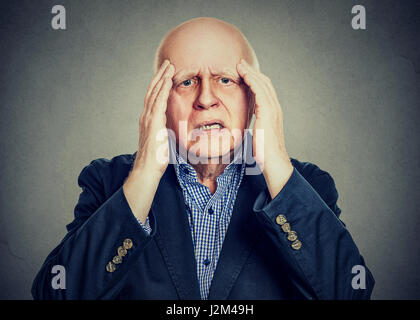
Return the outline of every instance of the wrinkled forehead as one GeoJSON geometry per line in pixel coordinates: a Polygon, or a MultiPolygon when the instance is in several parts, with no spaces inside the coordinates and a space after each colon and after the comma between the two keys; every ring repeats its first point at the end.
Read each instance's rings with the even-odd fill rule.
{"type": "Polygon", "coordinates": [[[244,45],[236,36],[229,34],[208,33],[203,35],[197,34],[180,34],[169,39],[165,45],[164,54],[165,58],[169,59],[175,67],[176,71],[181,69],[190,72],[198,71],[204,68],[208,68],[215,72],[219,72],[228,70],[236,72],[236,66],[240,59],[244,57],[244,45]]]}
{"type": "Polygon", "coordinates": [[[179,82],[198,76],[204,76],[208,75],[210,76],[227,77],[235,80],[236,81],[240,81],[240,77],[236,69],[237,68],[232,68],[227,66],[223,67],[219,67],[211,65],[207,67],[198,66],[194,67],[195,66],[178,67],[176,70],[173,78],[175,83],[179,82]]]}

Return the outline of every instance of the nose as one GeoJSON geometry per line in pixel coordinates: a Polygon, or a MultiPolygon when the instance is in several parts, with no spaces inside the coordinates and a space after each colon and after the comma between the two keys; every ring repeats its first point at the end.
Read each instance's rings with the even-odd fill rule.
{"type": "Polygon", "coordinates": [[[205,110],[213,107],[217,107],[219,106],[219,102],[216,95],[214,93],[212,89],[210,81],[207,79],[203,79],[200,84],[198,95],[196,100],[194,104],[194,108],[198,110],[205,110]]]}

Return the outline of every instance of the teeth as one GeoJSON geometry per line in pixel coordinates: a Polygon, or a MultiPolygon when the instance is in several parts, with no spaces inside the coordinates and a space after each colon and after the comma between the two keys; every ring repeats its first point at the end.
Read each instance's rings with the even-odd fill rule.
{"type": "Polygon", "coordinates": [[[204,130],[217,129],[221,129],[222,127],[221,125],[216,123],[217,124],[206,125],[199,127],[199,130],[204,130]]]}

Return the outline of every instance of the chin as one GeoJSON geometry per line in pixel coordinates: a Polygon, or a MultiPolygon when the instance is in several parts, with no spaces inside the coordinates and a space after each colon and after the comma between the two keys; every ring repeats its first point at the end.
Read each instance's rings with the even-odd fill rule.
{"type": "Polygon", "coordinates": [[[201,140],[195,143],[188,148],[188,158],[191,163],[195,164],[199,163],[208,164],[213,164],[230,163],[231,159],[229,158],[234,146],[230,139],[199,139],[201,140]]]}

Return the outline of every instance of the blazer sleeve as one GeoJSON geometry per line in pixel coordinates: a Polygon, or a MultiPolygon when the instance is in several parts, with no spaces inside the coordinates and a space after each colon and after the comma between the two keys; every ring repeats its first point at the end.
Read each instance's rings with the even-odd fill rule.
{"type": "Polygon", "coordinates": [[[290,273],[291,279],[299,293],[306,299],[369,299],[375,282],[348,230],[338,218],[340,211],[337,205],[338,194],[332,177],[326,172],[321,170],[316,166],[312,164],[310,179],[311,185],[295,167],[291,176],[283,188],[272,201],[267,190],[260,193],[254,205],[254,210],[261,225],[275,245],[290,273]],[[314,186],[320,191],[315,191],[314,186]]]}
{"type": "MultiPolygon", "coordinates": [[[[104,199],[106,185],[103,179],[112,179],[112,173],[100,174],[103,167],[100,161],[94,160],[81,171],[78,180],[79,185],[82,189],[79,199],[74,211],[75,217],[74,221],[67,226],[68,232],[59,245],[49,254],[33,282],[32,293],[34,299],[112,299],[117,297],[131,264],[135,262],[154,233],[148,234],[139,224],[132,212],[124,195],[122,186],[118,187],[108,198],[104,199]],[[54,265],[63,266],[65,271],[65,289],[54,289],[52,285],[52,278],[57,275],[52,272],[54,265]],[[115,270],[106,267],[118,253],[118,249],[126,239],[127,249],[120,263],[113,264],[115,270]]],[[[154,218],[150,216],[151,226],[154,230],[154,218]]]]}

